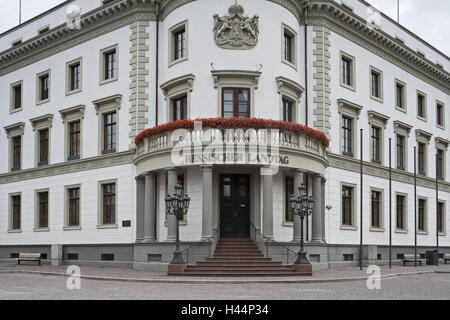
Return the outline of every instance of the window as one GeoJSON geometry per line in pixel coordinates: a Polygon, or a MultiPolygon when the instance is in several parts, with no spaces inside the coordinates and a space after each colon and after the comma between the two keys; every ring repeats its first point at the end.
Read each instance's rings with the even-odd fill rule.
{"type": "Polygon", "coordinates": [[[355,90],[355,81],[354,77],[355,73],[354,61],[355,61],[354,57],[353,57],[342,52],[340,53],[341,59],[341,73],[340,77],[341,79],[340,81],[341,85],[349,89],[355,90]]]}
{"type": "Polygon", "coordinates": [[[436,158],[436,162],[437,178],[440,180],[445,180],[444,167],[445,160],[444,155],[444,150],[440,149],[437,149],[436,158]]]}
{"type": "Polygon", "coordinates": [[[426,147],[425,143],[423,143],[419,142],[418,145],[417,152],[418,150],[418,170],[419,174],[424,175],[426,175],[426,147]]]}
{"type": "Polygon", "coordinates": [[[49,161],[49,129],[47,128],[38,131],[39,140],[38,159],[38,166],[41,166],[48,165],[49,161]]]}
{"type": "Polygon", "coordinates": [[[21,156],[22,146],[22,136],[16,136],[11,139],[12,141],[12,166],[11,171],[16,171],[21,170],[21,162],[22,154],[21,156]]]}
{"type": "Polygon", "coordinates": [[[285,177],[285,222],[293,222],[293,215],[291,210],[290,209],[289,201],[291,196],[295,194],[294,185],[294,178],[292,177],[285,177]]]}
{"type": "Polygon", "coordinates": [[[353,218],[353,194],[354,188],[352,187],[346,186],[342,186],[342,225],[345,226],[353,226],[355,222],[353,218]]]}
{"type": "Polygon", "coordinates": [[[80,190],[79,186],[74,188],[68,188],[67,190],[68,202],[68,221],[67,225],[69,228],[72,227],[76,227],[80,226],[80,190]]]}
{"type": "Polygon", "coordinates": [[[406,111],[406,84],[398,80],[395,81],[396,89],[396,108],[400,110],[401,111],[406,111]]]}
{"type": "Polygon", "coordinates": [[[285,98],[282,99],[283,109],[283,121],[289,122],[293,122],[294,119],[293,114],[293,108],[294,102],[285,98]]]}
{"type": "Polygon", "coordinates": [[[397,169],[401,170],[405,170],[406,169],[405,164],[405,137],[401,135],[397,134],[396,137],[396,160],[397,164],[396,165],[397,169]]]}
{"type": "Polygon", "coordinates": [[[113,113],[108,113],[103,115],[103,154],[113,153],[116,152],[116,112],[111,112],[113,113]]]}
{"type": "Polygon", "coordinates": [[[109,183],[107,184],[102,184],[102,217],[101,224],[106,225],[116,225],[116,183],[109,183]]]}
{"type": "Polygon", "coordinates": [[[37,99],[36,104],[41,104],[50,101],[50,71],[46,71],[37,75],[37,99]]]}
{"type": "Polygon", "coordinates": [[[352,131],[353,119],[343,116],[342,119],[342,135],[341,133],[342,139],[342,154],[348,156],[353,157],[353,150],[352,131]]]}
{"type": "Polygon", "coordinates": [[[418,231],[425,232],[426,232],[427,228],[427,224],[426,226],[427,220],[427,206],[426,208],[427,203],[426,199],[419,199],[418,202],[418,226],[417,224],[418,231]]]}
{"type": "Polygon", "coordinates": [[[286,25],[282,23],[282,62],[296,69],[297,67],[297,33],[293,29],[286,25]]]}
{"type": "Polygon", "coordinates": [[[21,229],[21,194],[12,194],[14,195],[10,195],[10,224],[9,231],[20,231],[21,229]]]}
{"type": "Polygon", "coordinates": [[[426,95],[422,93],[418,92],[417,95],[417,116],[419,119],[426,120],[427,117],[426,112],[426,95]]]}
{"type": "Polygon", "coordinates": [[[22,110],[22,101],[23,97],[22,86],[22,80],[18,82],[11,85],[11,101],[10,112],[16,112],[22,110]]]}
{"type": "Polygon", "coordinates": [[[408,229],[406,227],[406,197],[403,195],[397,195],[396,198],[396,229],[400,231],[408,229]]]}
{"type": "Polygon", "coordinates": [[[444,202],[438,202],[437,207],[437,219],[438,219],[437,223],[438,233],[442,234],[446,234],[445,225],[445,209],[444,202]]]}
{"type": "Polygon", "coordinates": [[[250,89],[246,88],[222,88],[222,104],[223,108],[222,113],[223,117],[228,118],[235,117],[246,118],[250,118],[250,89]]]}
{"type": "Polygon", "coordinates": [[[380,102],[382,102],[383,98],[383,90],[382,85],[383,87],[382,75],[382,71],[379,70],[373,67],[370,67],[370,89],[371,87],[370,97],[380,102]]]}
{"type": "MultiPolygon", "coordinates": [[[[79,58],[74,60],[67,63],[66,66],[66,95],[68,95],[76,93],[81,91],[82,89],[82,58],[79,58]]],[[[106,80],[108,79],[103,79],[106,80]]]]}
{"type": "Polygon", "coordinates": [[[37,228],[40,229],[47,229],[49,226],[49,215],[48,217],[49,211],[49,201],[48,192],[46,191],[44,192],[39,192],[37,193],[38,201],[38,221],[37,228]]]}
{"type": "Polygon", "coordinates": [[[187,96],[183,96],[172,100],[172,106],[173,110],[172,111],[172,117],[173,115],[172,121],[183,120],[181,119],[186,119],[186,110],[187,100],[187,96]]]}
{"type": "Polygon", "coordinates": [[[371,227],[375,229],[381,229],[383,225],[382,224],[382,193],[378,191],[371,191],[371,227]]]}
{"type": "Polygon", "coordinates": [[[381,135],[381,129],[377,127],[373,126],[372,127],[372,138],[371,136],[372,144],[371,152],[372,154],[372,162],[379,164],[381,164],[381,151],[380,147],[381,135]]]}
{"type": "Polygon", "coordinates": [[[117,63],[118,59],[117,54],[118,56],[118,46],[117,45],[101,50],[101,71],[100,84],[104,84],[118,79],[118,65],[117,63]]]}
{"type": "Polygon", "coordinates": [[[187,31],[188,26],[187,21],[183,21],[169,29],[170,40],[169,41],[169,67],[179,62],[187,60],[188,56],[188,29],[187,31]]]}
{"type": "Polygon", "coordinates": [[[69,124],[69,155],[68,160],[75,160],[80,159],[80,142],[81,126],[81,122],[79,119],[78,121],[74,121],[70,123],[69,124]]]}
{"type": "Polygon", "coordinates": [[[445,128],[445,117],[444,106],[442,103],[438,102],[436,104],[436,122],[437,126],[443,129],[445,128]]]}

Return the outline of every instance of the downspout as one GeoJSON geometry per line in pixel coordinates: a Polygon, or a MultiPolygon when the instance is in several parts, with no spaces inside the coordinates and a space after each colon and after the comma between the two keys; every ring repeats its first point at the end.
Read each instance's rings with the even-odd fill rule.
{"type": "Polygon", "coordinates": [[[304,50],[305,58],[305,125],[308,126],[309,122],[309,96],[308,75],[308,36],[307,29],[308,25],[307,21],[308,9],[309,3],[307,2],[304,6],[304,42],[305,52],[304,50]]]}
{"type": "Polygon", "coordinates": [[[159,22],[160,4],[158,1],[156,4],[156,54],[155,75],[155,81],[156,79],[155,86],[155,126],[158,126],[159,122],[159,89],[158,91],[159,85],[159,22]]]}

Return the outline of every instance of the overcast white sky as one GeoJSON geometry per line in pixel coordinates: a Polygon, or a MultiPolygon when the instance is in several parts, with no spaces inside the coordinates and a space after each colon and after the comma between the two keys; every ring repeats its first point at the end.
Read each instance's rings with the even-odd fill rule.
{"type": "MultiPolygon", "coordinates": [[[[410,30],[441,51],[450,56],[450,37],[448,33],[450,29],[450,0],[400,0],[400,23],[410,30]]],[[[0,33],[1,33],[17,25],[18,23],[19,0],[0,0],[0,33]]],[[[22,0],[22,21],[25,21],[47,10],[60,3],[64,2],[64,0],[22,0]]],[[[395,20],[397,16],[396,0],[366,0],[371,4],[395,20]]]]}

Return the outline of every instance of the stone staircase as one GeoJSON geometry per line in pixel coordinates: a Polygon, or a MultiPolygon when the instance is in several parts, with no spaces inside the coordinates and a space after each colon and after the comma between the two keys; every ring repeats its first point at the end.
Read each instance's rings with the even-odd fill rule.
{"type": "Polygon", "coordinates": [[[198,262],[196,265],[188,266],[184,273],[187,276],[226,276],[230,277],[253,276],[286,276],[309,275],[300,273],[291,266],[284,265],[280,262],[274,262],[269,258],[265,258],[256,245],[252,242],[250,238],[222,238],[219,241],[212,258],[208,258],[202,262],[198,262]]]}

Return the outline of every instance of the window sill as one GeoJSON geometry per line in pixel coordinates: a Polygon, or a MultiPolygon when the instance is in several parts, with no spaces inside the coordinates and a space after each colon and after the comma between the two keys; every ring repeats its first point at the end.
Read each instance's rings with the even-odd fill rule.
{"type": "Polygon", "coordinates": [[[447,236],[447,233],[440,232],[439,231],[438,236],[445,237],[447,236]]]}
{"type": "Polygon", "coordinates": [[[297,65],[296,65],[293,63],[287,60],[283,59],[282,58],[282,63],[286,64],[287,65],[297,71],[298,71],[298,69],[297,65]]]}
{"type": "Polygon", "coordinates": [[[20,169],[22,168],[11,168],[11,173],[17,172],[22,170],[20,169]]]}
{"type": "Polygon", "coordinates": [[[82,230],[82,227],[80,226],[76,226],[78,227],[72,226],[74,227],[65,227],[64,226],[63,231],[77,231],[82,230]]]}
{"type": "Polygon", "coordinates": [[[114,77],[116,78],[113,78],[105,80],[101,80],[99,84],[100,86],[108,84],[114,82],[118,80],[118,77],[114,77]]]}
{"type": "Polygon", "coordinates": [[[97,225],[97,229],[118,229],[118,225],[116,224],[113,224],[109,225],[97,225]]]}
{"type": "Polygon", "coordinates": [[[409,233],[408,230],[398,229],[397,230],[396,228],[395,233],[402,234],[408,234],[409,233]]]}
{"type": "Polygon", "coordinates": [[[50,102],[50,98],[44,100],[40,100],[36,102],[36,106],[37,106],[48,103],[50,102]]]}
{"type": "Polygon", "coordinates": [[[340,85],[342,87],[352,91],[356,92],[356,88],[354,86],[350,86],[345,84],[341,82],[340,85]]]}
{"type": "Polygon", "coordinates": [[[68,96],[76,94],[82,92],[82,89],[75,89],[77,90],[68,91],[66,92],[66,96],[68,96]]]}
{"type": "Polygon", "coordinates": [[[112,149],[110,150],[104,150],[102,151],[102,155],[106,155],[116,153],[116,149],[112,149]]]}
{"type": "Polygon", "coordinates": [[[372,165],[373,164],[382,166],[382,162],[383,161],[379,160],[372,159],[371,163],[372,161],[372,165]]]}
{"type": "Polygon", "coordinates": [[[10,114],[18,113],[19,112],[23,111],[23,108],[18,108],[20,109],[12,109],[10,110],[10,114]]]}
{"type": "Polygon", "coordinates": [[[349,226],[341,225],[340,228],[340,230],[349,231],[357,231],[358,229],[358,227],[353,226],[349,226]]]}
{"type": "Polygon", "coordinates": [[[406,113],[407,113],[407,112],[406,108],[403,108],[396,106],[395,109],[401,112],[406,113]]]}
{"type": "Polygon", "coordinates": [[[50,232],[50,229],[48,228],[34,228],[33,232],[50,232]]]}
{"type": "Polygon", "coordinates": [[[372,227],[368,230],[371,232],[384,233],[385,231],[385,229],[384,228],[380,228],[372,227]]]}
{"type": "Polygon", "coordinates": [[[8,230],[8,233],[13,234],[18,233],[22,233],[22,230],[20,229],[14,229],[16,230],[10,229],[12,230],[8,230]]]}
{"type": "Polygon", "coordinates": [[[426,118],[419,116],[417,116],[417,119],[422,120],[420,121],[428,122],[426,118]]]}
{"type": "Polygon", "coordinates": [[[422,231],[418,230],[417,233],[419,235],[428,235],[429,233],[430,232],[424,231],[422,231]]]}
{"type": "MultiPolygon", "coordinates": [[[[184,227],[188,225],[188,222],[185,220],[181,221],[179,221],[179,225],[180,227],[184,227]]],[[[166,228],[167,226],[168,228],[168,221],[166,220],[164,224],[166,228]]]]}
{"type": "Polygon", "coordinates": [[[169,68],[177,64],[188,60],[188,59],[187,55],[186,57],[180,58],[176,60],[171,60],[169,63],[168,68],[169,68]]]}
{"type": "Polygon", "coordinates": [[[38,167],[48,166],[49,165],[48,161],[44,161],[46,162],[41,162],[37,164],[37,168],[38,167]]]}
{"type": "Polygon", "coordinates": [[[79,160],[82,158],[79,156],[75,156],[71,157],[69,157],[68,156],[67,161],[71,162],[69,161],[74,161],[79,160]]]}
{"type": "Polygon", "coordinates": [[[370,96],[371,99],[380,103],[384,103],[383,97],[379,98],[380,97],[370,96]]]}
{"type": "Polygon", "coordinates": [[[437,123],[436,127],[442,130],[446,130],[445,126],[439,125],[437,123]]]}
{"type": "Polygon", "coordinates": [[[349,157],[350,158],[354,158],[354,155],[350,153],[348,153],[342,152],[342,156],[349,157]]]}
{"type": "Polygon", "coordinates": [[[282,227],[293,227],[294,225],[294,223],[292,222],[286,221],[282,223],[282,227]]]}

